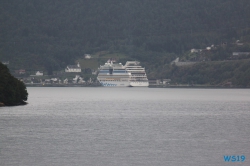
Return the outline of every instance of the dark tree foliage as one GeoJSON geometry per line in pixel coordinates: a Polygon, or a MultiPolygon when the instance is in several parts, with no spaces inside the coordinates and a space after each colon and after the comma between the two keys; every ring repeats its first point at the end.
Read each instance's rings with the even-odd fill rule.
{"type": "Polygon", "coordinates": [[[26,87],[23,82],[20,81],[11,75],[7,67],[1,63],[0,64],[0,103],[5,103],[3,104],[7,106],[20,105],[25,104],[25,101],[27,101],[28,94],[26,88],[26,87]]]}
{"type": "Polygon", "coordinates": [[[228,82],[231,82],[233,86],[240,87],[250,87],[250,60],[241,60],[237,61],[217,62],[209,62],[199,63],[192,66],[185,67],[181,67],[171,66],[170,72],[166,73],[166,77],[168,78],[172,78],[173,83],[194,84],[222,85],[228,82]]]}
{"type": "MultiPolygon", "coordinates": [[[[218,0],[214,1],[208,0],[121,0],[70,0],[8,0],[1,2],[0,9],[0,51],[2,52],[0,59],[7,59],[16,64],[21,63],[26,66],[34,68],[37,65],[41,65],[49,71],[58,69],[62,67],[87,53],[93,53],[99,51],[113,49],[119,52],[125,53],[131,57],[135,57],[142,61],[149,62],[148,60],[157,53],[171,53],[180,54],[192,48],[203,48],[211,44],[230,41],[245,36],[250,39],[250,9],[250,0],[218,0]],[[144,52],[149,52],[152,54],[144,54],[144,52]],[[51,61],[49,64],[47,58],[51,61]]],[[[162,56],[167,56],[171,54],[162,54],[162,56]]]]}

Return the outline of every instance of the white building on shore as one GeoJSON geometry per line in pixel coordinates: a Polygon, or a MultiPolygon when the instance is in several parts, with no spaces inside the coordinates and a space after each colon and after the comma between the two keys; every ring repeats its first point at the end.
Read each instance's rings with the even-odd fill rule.
{"type": "Polygon", "coordinates": [[[36,74],[36,76],[43,76],[43,71],[37,71],[36,74]]]}
{"type": "Polygon", "coordinates": [[[77,65],[68,65],[65,70],[65,72],[81,72],[81,68],[79,63],[79,61],[77,65]]]}
{"type": "Polygon", "coordinates": [[[92,58],[90,54],[86,54],[84,55],[85,59],[91,59],[92,58]]]}

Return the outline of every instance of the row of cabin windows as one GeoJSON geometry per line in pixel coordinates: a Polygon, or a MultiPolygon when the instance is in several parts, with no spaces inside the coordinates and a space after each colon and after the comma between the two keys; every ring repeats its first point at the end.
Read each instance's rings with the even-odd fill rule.
{"type": "MultiPolygon", "coordinates": [[[[148,82],[148,80],[131,80],[129,81],[136,82],[148,82]]],[[[112,81],[116,82],[116,81],[120,82],[122,80],[100,80],[103,81],[112,81]]],[[[126,81],[128,80],[123,80],[126,81]]]]}
{"type": "Polygon", "coordinates": [[[100,80],[103,81],[119,81],[120,83],[120,80],[100,80]]]}
{"type": "MultiPolygon", "coordinates": [[[[123,70],[119,71],[112,71],[114,73],[127,73],[127,71],[121,71],[123,70]]],[[[105,70],[99,72],[102,73],[109,73],[110,71],[105,71],[107,70],[103,71],[105,70]]],[[[144,73],[131,73],[134,74],[146,74],[144,73]]]]}
{"type": "MultiPolygon", "coordinates": [[[[128,73],[125,71],[114,71],[111,73],[128,73]]],[[[110,73],[110,71],[100,71],[100,73],[110,73]]]]}
{"type": "Polygon", "coordinates": [[[132,77],[140,77],[138,76],[146,77],[146,75],[132,75],[132,77]]]}

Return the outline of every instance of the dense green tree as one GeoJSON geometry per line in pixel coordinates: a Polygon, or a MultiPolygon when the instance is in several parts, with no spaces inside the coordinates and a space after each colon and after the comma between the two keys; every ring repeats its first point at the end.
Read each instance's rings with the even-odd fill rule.
{"type": "MultiPolygon", "coordinates": [[[[23,68],[27,70],[42,70],[47,71],[48,75],[53,74],[53,71],[62,69],[87,53],[91,54],[100,51],[118,52],[126,54],[128,58],[122,60],[123,64],[127,59],[141,61],[148,71],[147,72],[150,78],[171,78],[173,81],[183,83],[204,83],[217,84],[226,80],[232,80],[233,84],[242,86],[241,81],[247,86],[249,64],[244,65],[236,62],[229,65],[225,63],[215,64],[198,64],[194,66],[185,68],[180,68],[176,66],[166,66],[175,58],[180,57],[192,48],[205,48],[214,44],[215,46],[227,43],[225,47],[218,47],[205,55],[212,60],[221,61],[229,58],[234,51],[245,51],[250,52],[250,9],[250,0],[219,0],[215,1],[207,0],[121,0],[75,0],[71,1],[65,0],[6,0],[1,2],[0,9],[0,61],[6,60],[11,62],[13,70],[23,68]],[[233,43],[237,40],[244,42],[244,46],[238,46],[233,43]]],[[[13,89],[8,88],[8,93],[12,94],[6,97],[16,102],[23,93],[18,93],[13,89]]],[[[10,86],[19,85],[16,87],[23,87],[14,81],[2,80],[2,84],[10,86]]],[[[195,57],[185,56],[184,59],[189,60],[195,57]]],[[[2,99],[4,94],[0,94],[2,99]]]]}
{"type": "MultiPolygon", "coordinates": [[[[8,59],[17,66],[20,64],[26,67],[38,68],[43,67],[47,70],[55,70],[59,68],[64,68],[68,62],[72,62],[86,53],[91,53],[104,50],[111,50],[125,53],[130,56],[146,62],[154,55],[161,52],[163,57],[168,57],[170,53],[180,54],[192,48],[204,48],[209,45],[217,43],[230,42],[237,39],[250,40],[250,20],[248,19],[250,15],[250,0],[219,0],[215,1],[207,0],[190,0],[186,1],[182,0],[118,0],[97,0],[93,1],[89,0],[75,0],[71,1],[65,0],[10,0],[1,2],[0,9],[0,49],[2,53],[0,59],[8,59]],[[57,62],[51,64],[43,63],[48,57],[52,61],[57,62]],[[150,54],[143,54],[150,51],[150,54]]],[[[217,59],[221,56],[227,56],[226,52],[221,49],[221,54],[212,58],[217,59]]],[[[245,47],[240,50],[250,50],[245,47]]]]}
{"type": "Polygon", "coordinates": [[[23,82],[20,81],[11,75],[7,67],[1,63],[0,64],[0,103],[4,103],[3,104],[8,106],[25,104],[25,101],[27,101],[28,94],[26,88],[26,87],[23,82]]]}
{"type": "Polygon", "coordinates": [[[216,62],[208,62],[198,63],[192,66],[184,66],[182,67],[172,66],[169,73],[166,74],[166,78],[172,78],[172,83],[194,84],[220,85],[224,85],[226,81],[227,82],[232,82],[232,85],[238,87],[250,87],[250,60],[240,60],[238,61],[216,62]]]}

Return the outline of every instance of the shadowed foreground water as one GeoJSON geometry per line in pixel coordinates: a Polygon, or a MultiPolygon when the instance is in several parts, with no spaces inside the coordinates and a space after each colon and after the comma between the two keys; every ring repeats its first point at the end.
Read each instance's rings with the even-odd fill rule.
{"type": "Polygon", "coordinates": [[[128,166],[133,165],[150,166],[154,165],[165,166],[193,166],[236,165],[250,165],[250,89],[164,89],[142,88],[28,88],[29,96],[28,105],[15,107],[0,107],[0,166],[51,166],[83,165],[88,166],[128,166]],[[244,155],[246,158],[244,162],[224,162],[224,155],[244,155]]]}

